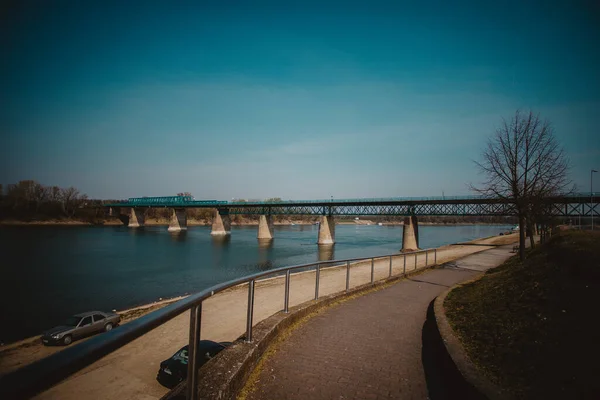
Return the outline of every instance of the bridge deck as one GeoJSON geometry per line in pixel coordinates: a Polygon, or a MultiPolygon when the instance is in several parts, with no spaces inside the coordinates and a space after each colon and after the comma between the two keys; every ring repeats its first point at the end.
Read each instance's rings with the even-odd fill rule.
{"type": "MultiPolygon", "coordinates": [[[[196,200],[189,196],[171,196],[173,197],[133,198],[116,203],[106,204],[105,207],[161,208],[167,207],[178,208],[218,208],[222,214],[238,214],[305,215],[375,216],[401,216],[416,215],[445,216],[512,216],[516,214],[514,206],[509,200],[477,196],[380,198],[355,199],[304,200],[268,201],[254,201],[248,202],[236,201],[196,200]]],[[[600,199],[597,193],[591,194],[577,194],[552,198],[548,200],[551,215],[575,217],[580,216],[600,216],[600,208],[596,207],[600,199]]]]}

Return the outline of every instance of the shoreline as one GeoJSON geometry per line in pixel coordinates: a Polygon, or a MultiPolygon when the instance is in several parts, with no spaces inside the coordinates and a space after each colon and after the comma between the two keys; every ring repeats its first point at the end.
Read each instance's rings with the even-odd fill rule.
{"type": "MultiPolygon", "coordinates": [[[[5,226],[87,226],[91,227],[112,226],[125,226],[121,221],[104,221],[101,223],[97,223],[73,220],[26,221],[10,220],[0,220],[0,227],[5,226]]],[[[496,226],[508,226],[514,224],[506,223],[466,222],[451,223],[442,222],[419,222],[419,226],[471,226],[475,225],[496,226]]],[[[370,220],[348,221],[336,221],[336,225],[352,225],[395,226],[404,226],[404,221],[390,222],[381,222],[381,225],[377,222],[370,220]]],[[[284,221],[280,222],[274,222],[273,225],[278,226],[311,225],[316,225],[315,223],[303,221],[284,221]]],[[[145,223],[146,226],[168,226],[170,222],[162,220],[150,220],[145,223]]],[[[258,226],[258,221],[247,221],[245,222],[232,222],[230,226],[258,226]]],[[[194,220],[188,222],[188,226],[211,226],[212,222],[194,220]]]]}
{"type": "MultiPolygon", "coordinates": [[[[86,367],[36,397],[40,400],[58,398],[66,400],[76,400],[80,398],[101,398],[114,396],[137,398],[159,399],[168,391],[155,381],[157,362],[168,357],[189,340],[189,311],[186,311],[86,367]],[[105,382],[112,382],[108,389],[105,382]]],[[[218,293],[203,302],[202,337],[216,341],[235,341],[245,330],[246,319],[247,285],[242,284],[218,293]]],[[[0,376],[64,350],[63,346],[44,346],[37,336],[25,340],[0,347],[0,376]]],[[[254,320],[256,324],[282,310],[285,276],[274,276],[257,282],[255,297],[254,320]]],[[[438,266],[472,254],[517,241],[517,234],[475,239],[465,244],[449,244],[437,248],[437,262],[438,266]]],[[[357,287],[371,281],[371,264],[375,269],[375,281],[387,277],[390,263],[387,257],[379,260],[376,256],[375,263],[361,261],[351,264],[350,287],[357,287]]],[[[290,290],[290,306],[295,306],[315,298],[315,275],[313,271],[300,271],[292,275],[290,290]]],[[[321,269],[320,296],[344,291],[346,269],[344,265],[321,269]]],[[[154,310],[177,301],[179,296],[138,306],[121,311],[124,324],[154,310]]],[[[399,252],[393,261],[393,274],[398,275],[404,271],[409,272],[425,266],[425,258],[422,253],[418,258],[411,255],[407,264],[399,252]]]]}
{"type": "MultiPolygon", "coordinates": [[[[158,300],[130,307],[123,310],[112,309],[111,312],[115,312],[121,316],[121,324],[129,322],[149,313],[187,297],[194,293],[165,298],[159,297],[158,300]]],[[[484,245],[492,247],[497,245],[489,243],[497,239],[502,238],[507,239],[516,234],[508,235],[497,235],[479,238],[465,242],[460,242],[439,246],[435,248],[439,251],[452,249],[454,247],[458,248],[463,246],[484,245]]],[[[41,334],[8,343],[0,344],[0,354],[5,351],[21,347],[27,347],[32,342],[39,341],[41,334]]],[[[264,284],[268,281],[277,278],[276,276],[262,279],[256,282],[264,284]]],[[[358,261],[352,264],[360,264],[366,261],[358,261]]],[[[339,268],[339,266],[333,266],[322,269],[335,268],[339,268]]],[[[309,271],[296,272],[296,274],[302,274],[309,271]]],[[[227,291],[237,289],[235,288],[229,288],[227,291]]],[[[399,257],[402,253],[398,253],[399,257]]]]}

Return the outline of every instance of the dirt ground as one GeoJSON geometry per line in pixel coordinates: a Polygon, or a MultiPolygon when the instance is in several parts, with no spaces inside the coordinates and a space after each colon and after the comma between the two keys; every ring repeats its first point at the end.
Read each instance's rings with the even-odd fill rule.
{"type": "MultiPolygon", "coordinates": [[[[45,392],[38,395],[36,399],[98,399],[102,398],[158,399],[168,391],[155,380],[160,362],[168,358],[187,342],[189,333],[189,313],[186,312],[92,364],[45,392]]],[[[203,302],[202,329],[201,338],[218,341],[233,341],[245,332],[247,293],[246,284],[220,293],[203,302]]],[[[4,374],[61,350],[63,347],[47,347],[42,345],[36,337],[4,348],[0,352],[0,374],[4,374]]],[[[284,278],[271,278],[257,283],[255,293],[255,303],[254,324],[283,309],[284,278]]],[[[437,249],[437,263],[441,264],[471,254],[489,249],[496,245],[517,242],[518,235],[512,234],[478,240],[458,245],[445,246],[437,249]]],[[[315,283],[315,274],[311,271],[292,275],[290,286],[290,307],[310,300],[314,297],[315,283]]],[[[322,268],[320,279],[320,296],[345,290],[345,268],[322,268]]],[[[406,258],[406,271],[425,266],[426,258],[425,253],[405,256],[399,252],[392,260],[393,275],[403,273],[406,258]]],[[[350,281],[351,288],[370,282],[370,262],[362,262],[351,266],[350,281]]],[[[387,277],[389,272],[389,256],[375,261],[375,280],[387,277]]],[[[155,304],[145,309],[127,310],[131,318],[138,317],[165,304],[155,304]]],[[[427,257],[428,264],[433,264],[434,254],[431,250],[427,257]]]]}

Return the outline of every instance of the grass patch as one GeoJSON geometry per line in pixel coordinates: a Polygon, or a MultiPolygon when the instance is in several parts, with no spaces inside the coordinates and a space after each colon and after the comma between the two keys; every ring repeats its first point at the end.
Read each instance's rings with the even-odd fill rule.
{"type": "Polygon", "coordinates": [[[515,256],[502,265],[489,271],[479,280],[452,290],[445,302],[445,308],[451,325],[461,339],[469,355],[483,374],[518,398],[600,398],[600,380],[597,376],[600,348],[599,296],[600,292],[600,233],[588,232],[566,232],[552,238],[548,243],[531,251],[523,264],[515,256]]]}

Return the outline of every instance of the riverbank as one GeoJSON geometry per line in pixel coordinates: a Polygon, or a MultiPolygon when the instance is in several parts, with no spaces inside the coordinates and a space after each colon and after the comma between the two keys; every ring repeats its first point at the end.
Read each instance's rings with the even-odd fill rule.
{"type": "MultiPolygon", "coordinates": [[[[31,221],[9,220],[0,220],[0,226],[120,226],[124,224],[118,219],[111,219],[95,222],[66,219],[62,220],[43,220],[31,221]]],[[[394,221],[380,222],[364,219],[362,220],[336,220],[336,225],[369,225],[392,226],[404,226],[404,221],[394,221]]],[[[468,222],[458,222],[454,223],[448,222],[418,222],[422,226],[465,226],[482,225],[486,226],[501,225],[507,225],[498,223],[468,222]]],[[[310,225],[316,224],[317,222],[301,220],[291,220],[276,221],[273,224],[277,226],[310,225]]],[[[145,225],[150,226],[168,226],[170,222],[165,219],[145,219],[145,225]]],[[[212,222],[208,220],[200,220],[188,219],[187,226],[211,226],[212,222]]],[[[258,221],[248,220],[239,222],[234,220],[231,224],[233,226],[258,226],[258,221]]]]}
{"type": "MultiPolygon", "coordinates": [[[[187,232],[171,233],[165,227],[154,226],[138,229],[123,227],[76,227],[29,226],[0,228],[0,243],[6,262],[0,268],[4,290],[0,292],[0,303],[7,306],[13,303],[15,286],[22,293],[32,293],[19,303],[19,312],[4,312],[4,323],[0,330],[0,342],[9,343],[32,336],[49,328],[73,314],[93,309],[108,310],[122,310],[163,298],[181,295],[249,274],[287,265],[296,265],[317,261],[396,253],[402,245],[402,227],[392,227],[340,225],[336,228],[337,244],[332,247],[316,246],[318,225],[275,226],[275,240],[265,243],[256,239],[258,228],[254,226],[234,226],[228,238],[212,237],[210,227],[190,227],[187,232]],[[26,317],[33,313],[40,315],[33,320],[26,317]]],[[[495,234],[508,227],[424,227],[421,233],[421,245],[429,248],[495,234]]]]}
{"type": "MultiPolygon", "coordinates": [[[[111,396],[159,398],[167,391],[154,380],[160,361],[169,357],[187,341],[189,313],[186,312],[86,368],[44,394],[40,398],[103,398],[111,396]],[[106,382],[113,382],[107,392],[106,382]]],[[[241,285],[216,295],[206,300],[203,307],[202,338],[219,341],[233,341],[244,332],[246,311],[247,285],[241,285]]],[[[45,357],[63,349],[63,347],[46,347],[34,338],[25,343],[11,345],[0,349],[0,374],[6,373],[45,357]]],[[[284,290],[283,278],[278,277],[258,282],[256,286],[255,311],[254,317],[255,323],[281,310],[284,290]]],[[[488,249],[498,245],[516,242],[518,238],[515,234],[475,240],[465,244],[441,246],[437,251],[437,260],[439,264],[488,249]]],[[[309,300],[314,296],[315,271],[309,271],[292,275],[290,287],[290,306],[296,305],[309,300]]],[[[345,285],[345,268],[323,268],[320,279],[320,294],[325,295],[342,291],[345,285]]],[[[350,287],[355,287],[370,282],[370,262],[360,262],[351,267],[350,287]]],[[[173,299],[125,310],[132,319],[170,303],[173,299]]],[[[375,279],[386,277],[389,271],[389,257],[375,261],[375,279]]],[[[420,254],[416,259],[412,256],[407,257],[406,271],[425,265],[425,254],[420,254]]],[[[399,253],[393,259],[393,274],[401,274],[404,267],[404,257],[399,253]]]]}

